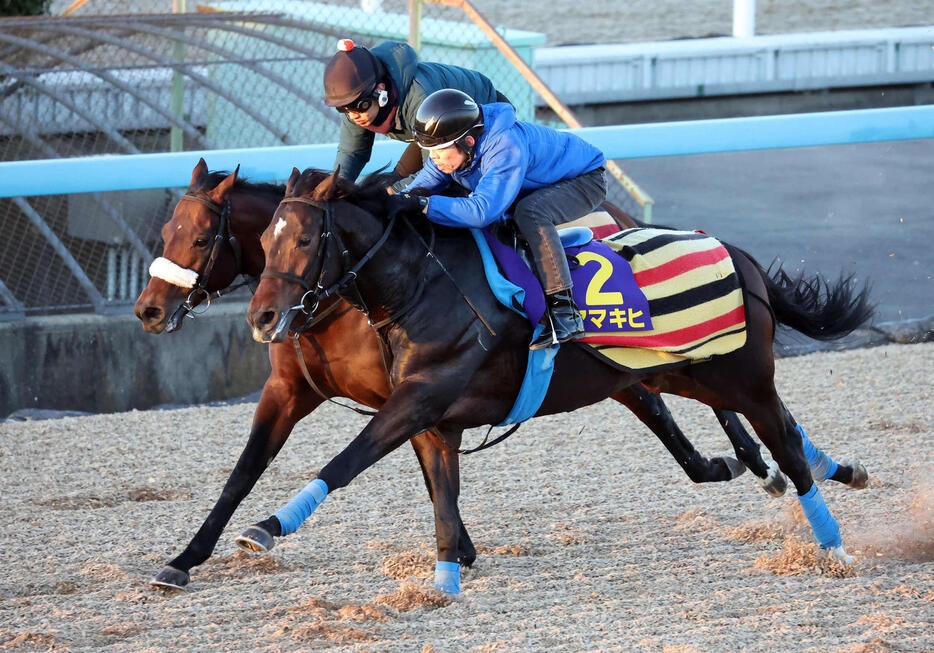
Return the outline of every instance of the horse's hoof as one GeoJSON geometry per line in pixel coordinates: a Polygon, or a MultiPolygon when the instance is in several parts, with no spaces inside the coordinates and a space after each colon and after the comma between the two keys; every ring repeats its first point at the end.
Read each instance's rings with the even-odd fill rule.
{"type": "Polygon", "coordinates": [[[166,566],[150,581],[150,585],[167,588],[184,590],[190,581],[190,575],[186,572],[170,566],[166,566]]]}
{"type": "Polygon", "coordinates": [[[730,481],[742,475],[747,469],[745,465],[740,461],[733,457],[728,455],[721,455],[712,459],[712,462],[718,460],[722,461],[727,468],[730,474],[730,481]]]}
{"type": "Polygon", "coordinates": [[[866,468],[857,460],[843,460],[840,464],[850,468],[852,471],[852,479],[846,484],[855,489],[866,489],[868,486],[869,477],[866,468]]]}
{"type": "Polygon", "coordinates": [[[770,495],[774,497],[779,497],[783,496],[787,488],[787,480],[775,461],[770,461],[768,465],[768,475],[763,479],[759,478],[758,480],[763,489],[770,495]]]}
{"type": "Polygon", "coordinates": [[[255,525],[247,528],[235,539],[235,543],[242,549],[255,553],[266,553],[274,547],[275,539],[268,531],[261,527],[255,525]]]}
{"type": "Polygon", "coordinates": [[[855,558],[846,552],[842,545],[833,547],[826,549],[827,555],[832,560],[848,565],[855,563],[855,558]]]}

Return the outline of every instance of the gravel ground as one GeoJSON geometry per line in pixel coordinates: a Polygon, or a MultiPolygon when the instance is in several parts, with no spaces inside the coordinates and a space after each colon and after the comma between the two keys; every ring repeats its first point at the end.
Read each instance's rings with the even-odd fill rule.
{"type": "MultiPolygon", "coordinates": [[[[819,353],[777,361],[777,382],[784,399],[817,444],[838,457],[858,456],[870,469],[870,488],[861,492],[831,483],[822,492],[843,527],[844,542],[859,562],[848,571],[819,560],[794,497],[769,498],[747,474],[728,484],[694,486],[648,432],[613,402],[532,422],[496,449],[462,459],[463,517],[481,554],[474,568],[465,573],[462,597],[448,605],[429,589],[433,565],[433,519],[416,462],[408,446],[396,451],[328,500],[298,533],[282,540],[270,555],[252,558],[237,551],[232,539],[242,528],[279,507],[363,426],[363,417],[326,405],[305,421],[235,516],[210,562],[194,570],[189,592],[164,592],[146,583],[194,535],[240,452],[255,404],[0,423],[0,523],[5,524],[6,565],[0,588],[0,647],[28,650],[193,650],[477,651],[506,650],[645,650],[675,652],[744,650],[881,652],[934,650],[934,408],[929,381],[934,359],[934,342],[819,353]]],[[[708,410],[690,401],[671,397],[672,411],[701,450],[711,456],[727,447],[708,410]]]]}

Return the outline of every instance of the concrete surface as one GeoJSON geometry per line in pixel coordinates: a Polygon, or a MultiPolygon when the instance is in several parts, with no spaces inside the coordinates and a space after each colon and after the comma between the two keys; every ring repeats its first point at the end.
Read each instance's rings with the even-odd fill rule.
{"type": "Polygon", "coordinates": [[[244,395],[259,390],[270,371],[266,347],[253,341],[245,320],[246,304],[238,302],[225,305],[216,304],[193,325],[190,319],[178,333],[158,335],[146,334],[133,314],[105,316],[85,315],[33,317],[19,322],[0,323],[0,418],[20,409],[47,409],[104,413],[149,408],[163,404],[194,404],[244,395]]]}

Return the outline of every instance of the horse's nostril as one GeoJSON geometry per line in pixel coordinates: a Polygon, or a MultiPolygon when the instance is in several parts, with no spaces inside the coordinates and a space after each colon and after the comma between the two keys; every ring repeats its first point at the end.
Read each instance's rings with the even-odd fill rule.
{"type": "Polygon", "coordinates": [[[156,307],[152,306],[147,306],[143,312],[143,316],[146,320],[151,321],[161,319],[163,312],[161,308],[156,307]]]}
{"type": "Polygon", "coordinates": [[[271,324],[275,321],[276,317],[276,313],[273,311],[265,311],[260,314],[258,322],[262,326],[266,326],[271,324]]]}

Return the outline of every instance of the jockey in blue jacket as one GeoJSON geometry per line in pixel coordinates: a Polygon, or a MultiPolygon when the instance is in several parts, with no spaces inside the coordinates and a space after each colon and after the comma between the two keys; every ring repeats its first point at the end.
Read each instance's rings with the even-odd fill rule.
{"type": "Polygon", "coordinates": [[[546,296],[548,310],[542,318],[544,331],[529,345],[533,350],[568,341],[583,332],[583,324],[572,298],[570,271],[555,226],[582,217],[598,206],[606,197],[605,158],[601,151],[575,135],[517,120],[513,106],[503,103],[479,105],[461,91],[446,89],[431,93],[419,107],[412,130],[417,143],[429,152],[429,160],[404,193],[392,197],[393,210],[422,209],[433,223],[457,227],[483,227],[506,218],[505,212],[514,205],[511,216],[530,247],[535,269],[546,296]],[[467,197],[447,197],[439,194],[453,181],[473,192],[467,197]],[[429,199],[409,194],[416,188],[428,193],[429,199]]]}

